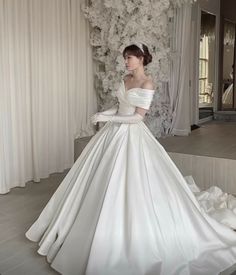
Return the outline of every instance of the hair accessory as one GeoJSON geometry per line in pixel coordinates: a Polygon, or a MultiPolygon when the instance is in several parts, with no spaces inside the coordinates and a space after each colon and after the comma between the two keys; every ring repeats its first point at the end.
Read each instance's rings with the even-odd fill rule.
{"type": "Polygon", "coordinates": [[[143,44],[141,43],[133,43],[133,45],[137,46],[143,53],[144,54],[143,44]]]}

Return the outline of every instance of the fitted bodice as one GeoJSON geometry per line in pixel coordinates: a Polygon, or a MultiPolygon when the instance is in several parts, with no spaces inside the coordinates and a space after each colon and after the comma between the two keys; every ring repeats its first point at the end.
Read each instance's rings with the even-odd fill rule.
{"type": "Polygon", "coordinates": [[[120,86],[116,92],[116,95],[118,99],[119,103],[118,114],[123,115],[130,115],[134,114],[135,110],[136,107],[140,107],[148,110],[151,104],[152,99],[155,91],[154,90],[139,88],[133,88],[126,90],[125,87],[124,81],[122,81],[120,85],[120,86]]]}

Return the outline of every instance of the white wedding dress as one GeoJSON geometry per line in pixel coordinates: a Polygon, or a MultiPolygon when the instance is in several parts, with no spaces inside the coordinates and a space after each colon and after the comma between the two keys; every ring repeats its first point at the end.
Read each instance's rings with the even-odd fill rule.
{"type": "Polygon", "coordinates": [[[224,92],[222,98],[222,102],[224,105],[228,105],[228,107],[233,107],[233,72],[231,72],[230,75],[231,82],[232,82],[224,92]]]}
{"type": "MultiPolygon", "coordinates": [[[[142,121],[135,124],[131,124],[108,122],[103,127],[90,141],[44,209],[39,217],[26,234],[27,238],[33,241],[39,242],[39,253],[46,256],[54,269],[65,275],[197,275],[215,275],[236,263],[236,233],[232,230],[214,220],[202,211],[195,197],[189,188],[185,180],[164,149],[142,121]]],[[[133,115],[136,106],[148,109],[155,91],[135,88],[126,91],[123,81],[116,94],[119,101],[118,115],[133,115]]]]}
{"type": "Polygon", "coordinates": [[[228,88],[227,88],[223,94],[222,101],[222,103],[230,106],[231,105],[232,107],[233,103],[233,84],[234,83],[230,84],[228,88]]]}

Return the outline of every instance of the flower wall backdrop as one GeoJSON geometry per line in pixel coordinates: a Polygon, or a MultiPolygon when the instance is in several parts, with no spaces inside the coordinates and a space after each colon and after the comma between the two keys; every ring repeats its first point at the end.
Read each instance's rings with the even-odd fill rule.
{"type": "Polygon", "coordinates": [[[95,71],[95,87],[98,94],[98,98],[99,110],[104,110],[111,106],[115,101],[114,92],[118,87],[122,78],[126,73],[122,53],[124,48],[134,42],[140,42],[147,45],[153,57],[153,62],[147,66],[147,73],[152,75],[157,90],[151,107],[144,121],[155,136],[159,137],[166,134],[170,125],[171,119],[171,114],[169,108],[168,83],[169,77],[170,44],[171,24],[171,18],[173,14],[173,9],[182,4],[188,2],[193,2],[190,0],[96,0],[91,0],[88,6],[83,7],[84,13],[91,25],[91,36],[90,41],[93,48],[93,56],[97,65],[95,71]]]}

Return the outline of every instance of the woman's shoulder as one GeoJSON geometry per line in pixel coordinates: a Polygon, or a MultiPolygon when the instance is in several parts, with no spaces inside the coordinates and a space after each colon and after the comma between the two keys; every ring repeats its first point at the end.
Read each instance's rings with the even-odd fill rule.
{"type": "Polygon", "coordinates": [[[150,90],[154,90],[154,85],[153,81],[151,77],[148,77],[147,80],[143,81],[145,82],[143,83],[141,88],[144,89],[150,90]]]}
{"type": "MultiPolygon", "coordinates": [[[[150,75],[148,75],[146,79],[145,79],[140,87],[140,89],[153,90],[151,91],[155,90],[154,84],[152,79],[150,75]]],[[[132,78],[132,74],[128,74],[124,76],[123,79],[124,83],[128,83],[131,78],[132,78]]]]}

